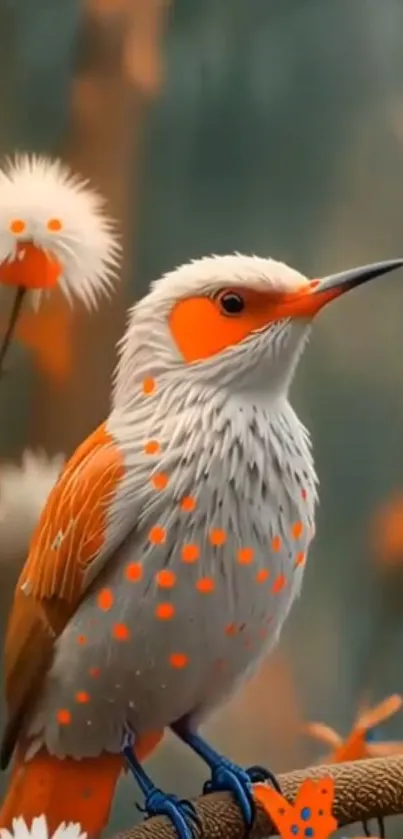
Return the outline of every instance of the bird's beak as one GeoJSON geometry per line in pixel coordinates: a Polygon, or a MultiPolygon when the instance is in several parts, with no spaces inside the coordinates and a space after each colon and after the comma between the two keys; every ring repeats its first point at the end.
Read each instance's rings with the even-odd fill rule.
{"type": "Polygon", "coordinates": [[[299,291],[285,294],[280,304],[282,311],[281,317],[300,318],[310,318],[315,316],[326,304],[339,297],[348,291],[370,280],[403,266],[403,259],[396,259],[371,264],[326,277],[320,280],[313,280],[299,291]]]}
{"type": "Polygon", "coordinates": [[[29,241],[25,242],[21,241],[17,243],[15,258],[0,263],[0,284],[22,287],[28,290],[49,289],[54,287],[62,273],[62,267],[53,254],[38,247],[29,241]]]}

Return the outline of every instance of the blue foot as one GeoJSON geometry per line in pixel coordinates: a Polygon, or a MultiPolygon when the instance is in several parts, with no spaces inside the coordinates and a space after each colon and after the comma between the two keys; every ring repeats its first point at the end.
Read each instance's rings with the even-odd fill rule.
{"type": "Polygon", "coordinates": [[[277,791],[281,792],[280,786],[272,773],[260,766],[253,766],[248,769],[244,769],[228,760],[217,753],[198,735],[188,730],[185,723],[181,722],[172,726],[172,729],[182,741],[189,745],[211,769],[211,779],[205,783],[202,793],[206,794],[218,791],[227,791],[232,793],[240,808],[246,825],[249,829],[253,822],[255,814],[255,804],[252,792],[252,784],[269,781],[277,791]]]}
{"type": "Polygon", "coordinates": [[[165,793],[155,787],[145,798],[145,805],[143,810],[146,814],[146,818],[163,815],[169,818],[178,835],[179,839],[195,839],[200,822],[196,811],[193,805],[190,801],[180,799],[174,795],[165,793]]]}
{"type": "Polygon", "coordinates": [[[165,793],[157,788],[136,758],[133,751],[134,739],[132,734],[127,733],[124,738],[122,752],[137,783],[144,795],[145,799],[144,807],[138,807],[148,818],[163,815],[169,818],[177,833],[179,839],[195,839],[200,825],[200,821],[194,806],[190,801],[180,799],[174,795],[165,793]]]}

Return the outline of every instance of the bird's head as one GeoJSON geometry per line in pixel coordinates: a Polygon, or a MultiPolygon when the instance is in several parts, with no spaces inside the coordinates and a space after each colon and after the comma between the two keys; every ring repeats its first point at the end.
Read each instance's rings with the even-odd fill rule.
{"type": "Polygon", "coordinates": [[[315,316],[325,305],[354,287],[403,265],[403,260],[392,260],[354,269],[322,279],[309,280],[297,271],[276,260],[236,254],[208,257],[186,264],[167,274],[154,283],[149,293],[130,311],[128,327],[120,345],[120,357],[115,380],[115,405],[124,405],[130,397],[134,380],[192,382],[199,382],[206,386],[251,391],[261,390],[274,396],[286,393],[315,316]]]}

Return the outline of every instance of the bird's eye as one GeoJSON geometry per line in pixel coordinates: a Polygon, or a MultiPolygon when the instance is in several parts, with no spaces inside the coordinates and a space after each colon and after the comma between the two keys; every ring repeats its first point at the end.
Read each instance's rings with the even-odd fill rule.
{"type": "Polygon", "coordinates": [[[239,293],[232,291],[224,291],[219,295],[218,300],[221,309],[224,314],[228,316],[236,316],[242,313],[245,308],[245,300],[239,293]]]}

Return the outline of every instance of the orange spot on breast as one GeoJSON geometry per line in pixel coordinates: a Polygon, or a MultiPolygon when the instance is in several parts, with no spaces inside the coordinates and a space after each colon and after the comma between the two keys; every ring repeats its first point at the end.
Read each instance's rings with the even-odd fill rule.
{"type": "Polygon", "coordinates": [[[180,504],[180,507],[182,511],[187,512],[191,512],[195,510],[197,505],[196,500],[193,496],[185,496],[182,500],[180,504]]]}
{"type": "Polygon", "coordinates": [[[156,617],[162,620],[168,620],[172,618],[175,614],[175,610],[174,606],[170,603],[161,603],[157,605],[155,612],[156,617]]]}
{"type": "Polygon", "coordinates": [[[67,709],[59,709],[56,715],[57,722],[61,725],[68,725],[72,722],[72,717],[71,712],[67,709]]]}
{"type": "Polygon", "coordinates": [[[157,573],[155,578],[158,586],[162,588],[173,588],[176,583],[176,574],[169,569],[163,569],[157,573]]]}
{"type": "Polygon", "coordinates": [[[297,567],[305,564],[306,558],[306,554],[302,551],[297,553],[295,563],[295,567],[297,567]]]}
{"type": "Polygon", "coordinates": [[[254,556],[254,552],[252,548],[243,548],[238,551],[237,556],[238,563],[243,565],[250,564],[253,560],[254,556]]]}
{"type": "Polygon", "coordinates": [[[291,527],[291,529],[292,535],[294,539],[298,539],[302,535],[303,529],[303,525],[301,521],[296,521],[298,522],[293,523],[291,527]]]}
{"type": "Polygon", "coordinates": [[[182,561],[186,563],[192,563],[198,560],[200,556],[200,551],[198,546],[194,544],[187,544],[182,547],[181,554],[182,561]]]}
{"type": "Polygon", "coordinates": [[[75,698],[78,703],[81,704],[85,704],[89,702],[90,702],[90,695],[85,691],[80,691],[75,694],[75,698]]]}
{"type": "Polygon", "coordinates": [[[150,531],[149,536],[149,541],[153,544],[163,544],[166,539],[166,529],[156,524],[150,531]]]}
{"type": "Polygon", "coordinates": [[[143,568],[140,562],[131,562],[126,566],[125,571],[125,575],[127,580],[134,583],[142,580],[143,574],[143,568]]]}
{"type": "Polygon", "coordinates": [[[91,667],[89,671],[90,676],[94,678],[99,678],[99,677],[101,674],[100,668],[96,667],[91,667]]]}
{"type": "Polygon", "coordinates": [[[213,578],[209,577],[203,577],[198,579],[196,583],[196,587],[199,592],[204,593],[212,593],[215,589],[215,582],[213,578]]]}
{"type": "Polygon", "coordinates": [[[270,573],[268,569],[261,569],[257,572],[256,577],[256,582],[261,583],[262,583],[266,582],[269,577],[270,573]]]}
{"type": "Polygon", "coordinates": [[[81,634],[77,636],[77,642],[80,646],[84,646],[87,642],[87,638],[85,635],[81,634]]]}
{"type": "Polygon", "coordinates": [[[178,652],[170,655],[169,657],[169,661],[172,667],[176,669],[182,669],[186,667],[188,663],[188,656],[183,653],[178,652]]]}
{"type": "Polygon", "coordinates": [[[142,384],[143,392],[145,395],[149,395],[153,393],[156,389],[156,383],[154,378],[148,377],[144,379],[142,384]]]}
{"type": "Polygon", "coordinates": [[[123,641],[127,641],[130,637],[130,631],[127,625],[122,623],[116,623],[112,628],[112,632],[113,636],[116,640],[123,641]]]}
{"type": "Polygon", "coordinates": [[[279,552],[281,548],[282,543],[281,538],[277,535],[275,536],[274,536],[271,542],[271,547],[274,552],[279,552]]]}
{"type": "Polygon", "coordinates": [[[165,489],[169,481],[169,476],[165,473],[157,473],[151,477],[151,482],[154,488],[159,491],[165,489]]]}
{"type": "Polygon", "coordinates": [[[217,528],[210,531],[209,536],[210,541],[213,546],[219,546],[223,545],[226,541],[226,534],[224,530],[217,528]]]}
{"type": "Polygon", "coordinates": [[[238,633],[237,632],[237,627],[235,623],[229,623],[225,628],[225,634],[229,637],[233,636],[238,633]]]}
{"type": "Polygon", "coordinates": [[[98,594],[97,599],[97,603],[99,608],[104,611],[108,611],[112,608],[114,601],[114,596],[112,590],[107,588],[103,588],[98,594]]]}
{"type": "Polygon", "coordinates": [[[285,586],[287,581],[285,575],[281,574],[276,577],[276,578],[273,583],[272,588],[272,593],[274,594],[278,594],[285,586]]]}
{"type": "Polygon", "coordinates": [[[159,442],[156,440],[150,440],[144,444],[144,452],[151,455],[159,453],[161,448],[159,442]]]}

